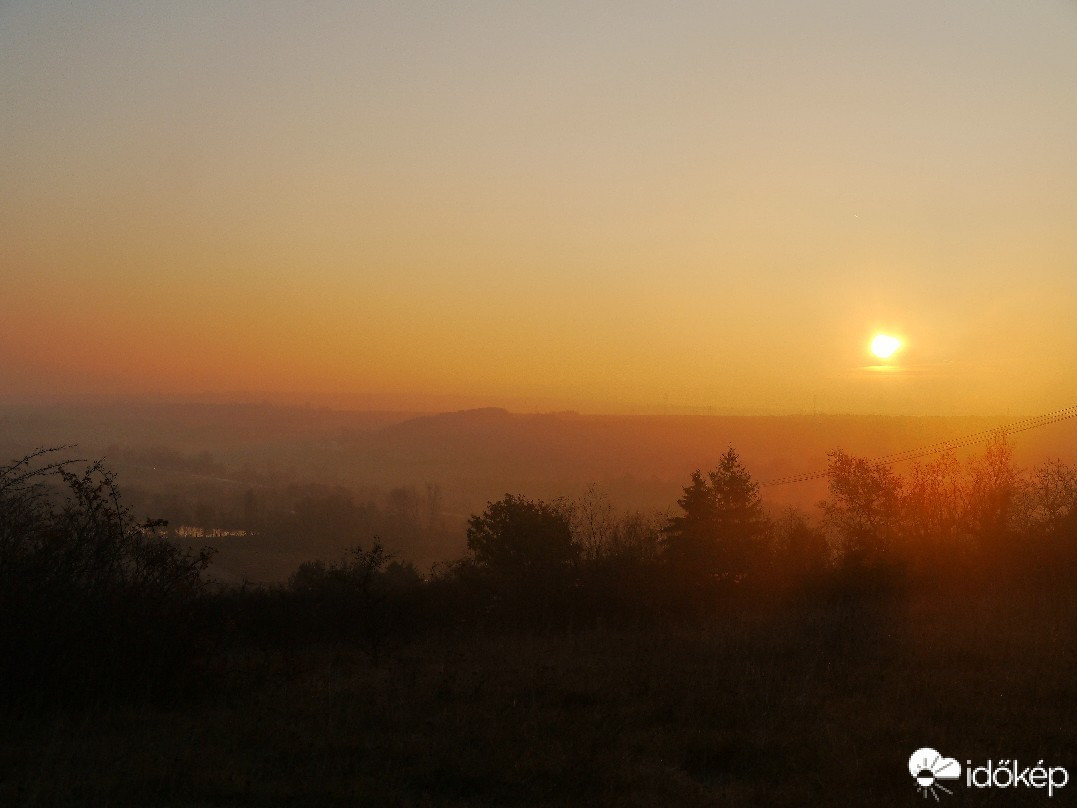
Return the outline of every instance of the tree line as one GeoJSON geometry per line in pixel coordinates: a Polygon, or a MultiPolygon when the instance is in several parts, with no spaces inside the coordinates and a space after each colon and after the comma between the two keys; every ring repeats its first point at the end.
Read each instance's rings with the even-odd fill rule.
{"type": "Polygon", "coordinates": [[[795,510],[768,513],[757,483],[731,447],[711,470],[692,473],[672,515],[662,518],[618,511],[594,489],[579,499],[544,501],[509,493],[468,519],[466,555],[422,573],[406,560],[393,558],[375,535],[341,559],[307,561],[280,587],[223,587],[206,577],[213,550],[183,551],[161,534],[161,522],[134,520],[110,472],[98,462],[77,472],[45,450],[0,467],[0,691],[9,699],[34,694],[174,694],[221,671],[238,652],[279,656],[313,645],[361,647],[374,660],[424,633],[482,630],[563,630],[600,624],[624,626],[721,620],[739,610],[900,597],[907,589],[1065,585],[1077,566],[1077,470],[1056,460],[1024,472],[1016,467],[1009,444],[1001,437],[968,462],[945,453],[900,475],[893,467],[837,451],[829,454],[829,491],[816,516],[795,510]]]}

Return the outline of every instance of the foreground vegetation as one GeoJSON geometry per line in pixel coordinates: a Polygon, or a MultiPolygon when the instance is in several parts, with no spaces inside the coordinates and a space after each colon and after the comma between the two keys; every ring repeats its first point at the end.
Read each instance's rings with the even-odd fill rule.
{"type": "MultiPolygon", "coordinates": [[[[303,564],[285,588],[216,588],[199,577],[211,554],[186,554],[154,536],[156,524],[132,521],[107,471],[93,464],[77,475],[42,455],[9,465],[0,478],[0,626],[3,720],[0,736],[0,803],[18,805],[272,805],[449,804],[904,805],[917,798],[904,764],[911,750],[930,743],[975,758],[1033,755],[1073,767],[1077,600],[1072,584],[1077,492],[1073,470],[1053,463],[1026,475],[1013,468],[1004,442],[966,467],[947,456],[900,479],[887,468],[838,453],[832,456],[831,494],[817,524],[801,513],[768,520],[756,487],[731,450],[711,473],[693,475],[674,519],[655,525],[636,515],[616,515],[598,499],[549,503],[509,495],[470,520],[468,557],[424,575],[370,543],[343,560],[303,564]]],[[[977,803],[1013,804],[1014,794],[977,794],[977,803]]]]}

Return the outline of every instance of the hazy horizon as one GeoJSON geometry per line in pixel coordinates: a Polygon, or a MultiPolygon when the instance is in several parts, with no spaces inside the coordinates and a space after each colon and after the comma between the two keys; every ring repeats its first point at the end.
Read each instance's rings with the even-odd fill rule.
{"type": "Polygon", "coordinates": [[[575,415],[591,417],[758,417],[792,418],[813,416],[903,418],[956,418],[1019,419],[1046,415],[1075,406],[1064,401],[1041,411],[1008,410],[1003,412],[927,411],[912,410],[901,412],[841,410],[825,410],[815,402],[804,409],[761,406],[753,408],[677,405],[630,406],[624,405],[568,407],[553,399],[497,399],[493,401],[468,396],[410,395],[351,395],[342,393],[301,391],[208,391],[177,393],[151,391],[133,392],[102,391],[98,392],[43,392],[0,395],[0,406],[29,407],[160,405],[253,406],[300,410],[326,410],[339,413],[380,413],[416,417],[486,410],[501,410],[516,415],[575,415]]]}

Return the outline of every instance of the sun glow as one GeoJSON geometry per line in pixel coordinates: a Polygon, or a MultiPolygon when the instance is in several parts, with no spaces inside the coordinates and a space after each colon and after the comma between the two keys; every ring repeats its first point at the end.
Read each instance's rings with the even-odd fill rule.
{"type": "Polygon", "coordinates": [[[878,334],[873,338],[870,348],[872,353],[879,358],[886,359],[890,357],[901,348],[902,344],[901,340],[893,336],[882,334],[878,334]]]}

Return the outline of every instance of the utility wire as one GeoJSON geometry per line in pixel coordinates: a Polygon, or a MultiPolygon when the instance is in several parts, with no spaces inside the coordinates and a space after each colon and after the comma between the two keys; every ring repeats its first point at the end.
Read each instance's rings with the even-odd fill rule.
{"type": "MultiPolygon", "coordinates": [[[[1077,404],[1056,411],[1037,416],[1020,419],[1006,426],[990,429],[916,448],[897,452],[881,456],[869,462],[876,466],[887,466],[985,442],[994,438],[1026,431],[1077,417],[1077,404]]],[[[825,478],[831,475],[829,471],[815,472],[789,476],[761,483],[759,487],[767,487],[790,484],[825,478]]]]}

